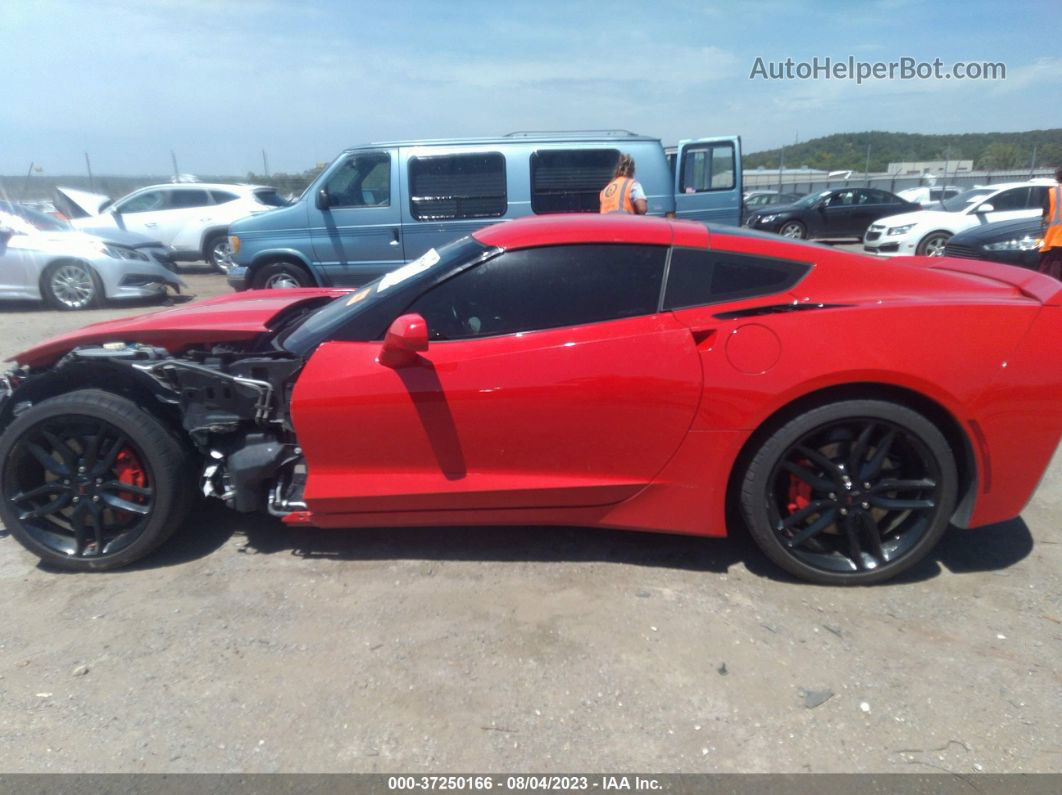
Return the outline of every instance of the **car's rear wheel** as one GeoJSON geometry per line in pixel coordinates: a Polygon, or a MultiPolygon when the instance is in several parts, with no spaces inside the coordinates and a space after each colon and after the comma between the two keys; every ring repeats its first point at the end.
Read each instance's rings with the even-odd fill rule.
{"type": "Polygon", "coordinates": [[[312,277],[306,269],[299,265],[284,261],[278,261],[266,265],[258,269],[253,278],[253,285],[255,289],[288,289],[313,286],[314,282],[312,277]]]}
{"type": "Polygon", "coordinates": [[[953,454],[944,436],[935,425],[919,413],[898,404],[875,400],[852,400],[830,404],[801,414],[773,432],[755,453],[744,474],[741,490],[741,509],[752,536],[767,556],[787,571],[803,579],[822,584],[870,584],[887,580],[920,561],[945,533],[957,499],[958,477],[953,454]]]}
{"type": "Polygon", "coordinates": [[[943,256],[945,247],[952,235],[946,232],[938,231],[926,235],[919,243],[915,253],[921,256],[943,256]]]}
{"type": "Polygon", "coordinates": [[[47,304],[56,309],[67,311],[86,309],[96,305],[102,301],[104,292],[101,280],[93,268],[86,263],[74,260],[53,263],[46,269],[41,279],[41,294],[47,304]]]}
{"type": "Polygon", "coordinates": [[[797,221],[789,221],[782,225],[779,232],[781,236],[793,239],[804,239],[806,236],[806,229],[803,224],[797,221]]]}
{"type": "Polygon", "coordinates": [[[215,234],[208,238],[204,245],[204,256],[208,263],[218,272],[227,274],[232,266],[231,250],[227,234],[215,234]]]}
{"type": "Polygon", "coordinates": [[[82,390],[43,401],[19,414],[0,438],[0,517],[15,539],[44,562],[60,568],[77,571],[111,569],[126,565],[150,553],[166,540],[185,517],[193,491],[187,452],[159,421],[127,399],[100,390],[82,390]]]}

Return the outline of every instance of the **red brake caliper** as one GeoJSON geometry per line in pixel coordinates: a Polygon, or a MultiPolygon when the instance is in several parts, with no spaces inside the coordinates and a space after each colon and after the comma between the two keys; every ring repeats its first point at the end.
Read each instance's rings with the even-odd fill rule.
{"type": "MultiPolygon", "coordinates": [[[[806,507],[811,503],[812,491],[810,484],[791,474],[788,492],[788,503],[787,507],[790,515],[806,507]]],[[[799,462],[802,467],[808,467],[811,463],[806,461],[799,462]]]]}
{"type": "MultiPolygon", "coordinates": [[[[140,488],[144,488],[146,484],[146,475],[137,457],[132,450],[126,448],[117,453],[114,469],[118,481],[140,488]]],[[[136,503],[140,502],[138,496],[128,492],[121,492],[117,495],[124,500],[136,503]]],[[[127,511],[115,511],[119,518],[124,521],[132,515],[127,511]]]]}

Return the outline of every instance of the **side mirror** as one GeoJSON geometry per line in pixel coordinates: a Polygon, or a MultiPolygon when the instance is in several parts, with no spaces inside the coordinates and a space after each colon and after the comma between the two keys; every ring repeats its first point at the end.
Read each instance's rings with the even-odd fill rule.
{"type": "Polygon", "coordinates": [[[320,188],[316,195],[316,207],[320,210],[326,210],[330,209],[330,197],[326,188],[320,188]]]}
{"type": "Polygon", "coordinates": [[[386,333],[378,359],[379,363],[387,367],[396,368],[411,365],[419,359],[418,352],[427,350],[429,344],[427,323],[420,314],[406,314],[395,319],[386,333]]]}
{"type": "Polygon", "coordinates": [[[993,212],[995,208],[992,204],[988,203],[983,203],[976,208],[975,213],[979,214],[984,213],[993,212]]]}

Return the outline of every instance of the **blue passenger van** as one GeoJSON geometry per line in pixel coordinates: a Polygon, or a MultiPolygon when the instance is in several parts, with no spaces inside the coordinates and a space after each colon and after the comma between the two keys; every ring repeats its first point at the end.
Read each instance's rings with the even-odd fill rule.
{"type": "Polygon", "coordinates": [[[520,132],[497,138],[410,141],[371,144],[346,150],[308,186],[300,198],[289,206],[231,223],[229,283],[236,289],[360,285],[429,251],[493,222],[536,214],[599,211],[599,193],[609,181],[621,152],[635,157],[637,178],[647,194],[648,213],[739,226],[742,190],[740,138],[730,137],[680,141],[672,168],[660,140],[624,131],[520,132]]]}

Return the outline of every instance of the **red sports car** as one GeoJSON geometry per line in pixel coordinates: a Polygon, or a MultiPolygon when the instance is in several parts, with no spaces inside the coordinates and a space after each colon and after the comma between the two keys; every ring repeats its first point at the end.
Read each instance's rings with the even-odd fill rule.
{"type": "Polygon", "coordinates": [[[822,583],[873,583],[892,577],[926,555],[950,523],[971,528],[1016,517],[1032,494],[1062,434],[1062,380],[1057,366],[1062,328],[1062,284],[1041,274],[986,262],[913,257],[885,263],[815,245],[655,218],[580,215],[543,217],[498,224],[434,251],[358,290],[304,289],[236,294],[138,317],[97,324],[24,351],[4,380],[0,411],[0,516],[15,538],[48,564],[75,570],[116,568],[150,553],[172,533],[196,495],[220,498],[237,511],[268,511],[289,524],[321,527],[481,524],[565,524],[721,537],[742,522],[771,560],[799,577],[822,583]]]}

